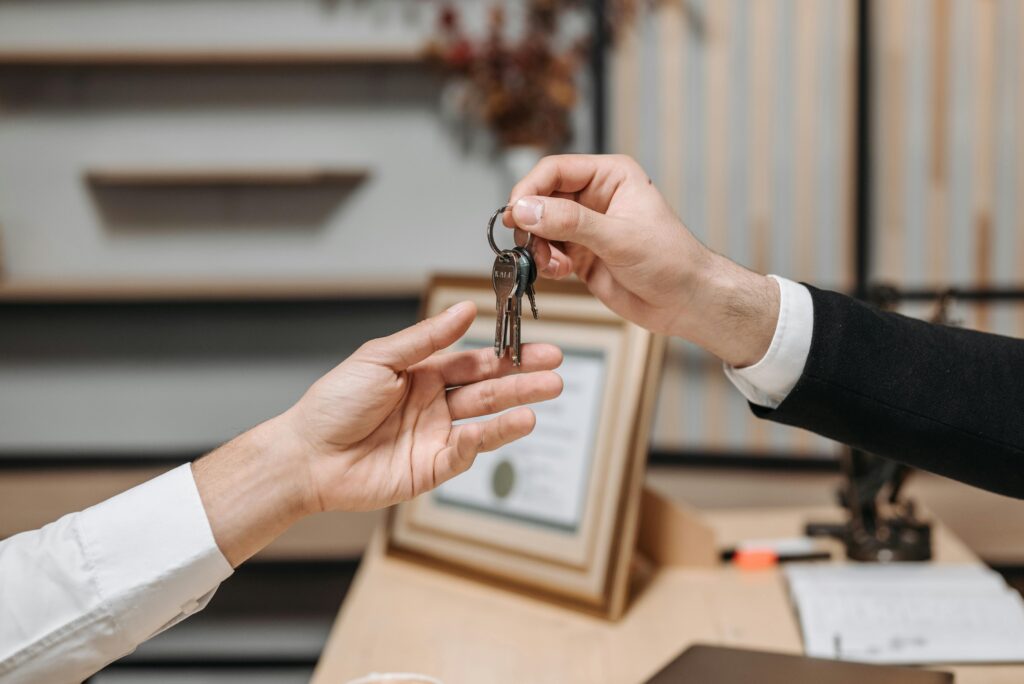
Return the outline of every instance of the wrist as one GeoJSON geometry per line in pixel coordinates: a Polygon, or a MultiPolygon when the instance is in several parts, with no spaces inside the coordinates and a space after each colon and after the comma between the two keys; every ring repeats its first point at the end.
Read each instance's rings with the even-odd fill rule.
{"type": "Polygon", "coordinates": [[[275,484],[271,496],[282,512],[295,520],[321,511],[308,465],[309,447],[296,427],[291,409],[255,427],[246,434],[252,442],[254,457],[253,466],[259,466],[266,475],[268,481],[272,479],[275,484]]]}
{"type": "Polygon", "coordinates": [[[303,462],[305,455],[283,415],[257,426],[193,463],[193,474],[216,541],[225,557],[235,567],[271,542],[294,523],[315,510],[310,493],[308,471],[303,462]]]}
{"type": "Polygon", "coordinates": [[[780,293],[778,284],[774,279],[751,271],[717,254],[708,259],[690,302],[685,327],[680,336],[697,344],[717,356],[730,366],[741,368],[755,364],[765,355],[773,339],[779,315],[780,293]]]}

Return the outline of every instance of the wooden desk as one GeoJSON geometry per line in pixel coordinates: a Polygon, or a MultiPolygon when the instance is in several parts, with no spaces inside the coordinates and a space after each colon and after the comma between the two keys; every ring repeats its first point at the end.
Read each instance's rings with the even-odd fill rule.
{"type": "MultiPolygon", "coordinates": [[[[623,683],[642,682],[691,643],[704,642],[801,654],[801,636],[781,574],[774,570],[744,573],[728,567],[710,570],[660,567],[634,597],[624,618],[614,623],[572,612],[537,600],[382,555],[380,536],[370,547],[331,634],[313,678],[314,684],[339,684],[373,671],[413,671],[441,678],[447,684],[475,684],[479,682],[623,683]]],[[[799,535],[805,521],[837,519],[837,509],[746,510],[705,513],[723,547],[743,538],[799,535]]],[[[957,684],[1024,683],[1024,666],[964,666],[939,669],[955,671],[957,684]]],[[[936,526],[935,539],[937,562],[979,562],[976,557],[942,525],[936,526]]]]}

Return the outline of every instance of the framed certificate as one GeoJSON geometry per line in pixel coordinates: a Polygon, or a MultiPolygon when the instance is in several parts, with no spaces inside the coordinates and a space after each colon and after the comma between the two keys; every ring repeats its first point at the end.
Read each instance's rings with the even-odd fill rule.
{"type": "MultiPolygon", "coordinates": [[[[471,469],[429,493],[394,509],[389,522],[389,552],[442,564],[614,618],[621,614],[625,604],[654,397],[656,390],[664,341],[615,315],[577,283],[537,282],[541,320],[523,319],[523,342],[540,341],[556,344],[563,350],[563,393],[559,398],[533,406],[538,421],[533,434],[496,451],[480,455],[471,469]]],[[[424,315],[432,315],[465,298],[476,301],[481,315],[455,348],[493,347],[494,296],[489,279],[439,276],[432,281],[425,300],[424,315]]]]}

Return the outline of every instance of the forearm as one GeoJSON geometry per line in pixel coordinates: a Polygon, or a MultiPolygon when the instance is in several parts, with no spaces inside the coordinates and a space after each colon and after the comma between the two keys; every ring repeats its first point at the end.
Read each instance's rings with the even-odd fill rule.
{"type": "Polygon", "coordinates": [[[232,567],[236,567],[270,543],[299,519],[313,511],[311,488],[301,444],[289,427],[286,413],[257,426],[195,462],[192,467],[196,483],[217,544],[232,567]]]}
{"type": "Polygon", "coordinates": [[[231,574],[231,570],[271,541],[312,508],[301,440],[291,429],[287,413],[253,429],[194,463],[181,467],[79,513],[71,514],[47,526],[0,542],[0,601],[5,619],[0,619],[0,681],[38,682],[83,680],[110,662],[134,650],[140,643],[204,607],[221,581],[231,574]]]}
{"type": "Polygon", "coordinates": [[[0,682],[48,682],[81,681],[142,642],[204,607],[221,581],[231,574],[231,569],[215,543],[188,464],[184,465],[86,510],[65,516],[41,529],[26,532],[0,542],[0,682]]]}
{"type": "Polygon", "coordinates": [[[801,427],[880,455],[1003,494],[1024,498],[1024,384],[1020,380],[1024,366],[1024,341],[931,324],[870,308],[845,296],[810,288],[814,303],[814,331],[806,367],[798,383],[776,410],[754,406],[755,413],[774,421],[801,427]]]}

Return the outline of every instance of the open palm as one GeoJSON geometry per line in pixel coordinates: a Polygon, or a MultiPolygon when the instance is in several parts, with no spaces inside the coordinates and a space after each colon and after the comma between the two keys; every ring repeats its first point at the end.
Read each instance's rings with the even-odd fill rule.
{"type": "Polygon", "coordinates": [[[550,345],[524,345],[522,366],[516,370],[507,359],[498,360],[490,349],[442,354],[433,353],[454,344],[466,331],[477,313],[474,305],[466,302],[394,335],[369,342],[315,384],[291,411],[297,432],[309,444],[307,465],[320,510],[368,510],[403,501],[429,490],[469,468],[478,453],[495,449],[530,433],[536,420],[530,408],[518,408],[487,420],[456,425],[454,421],[487,415],[525,404],[557,397],[563,385],[559,376],[551,371],[561,363],[561,351],[550,345]]]}

